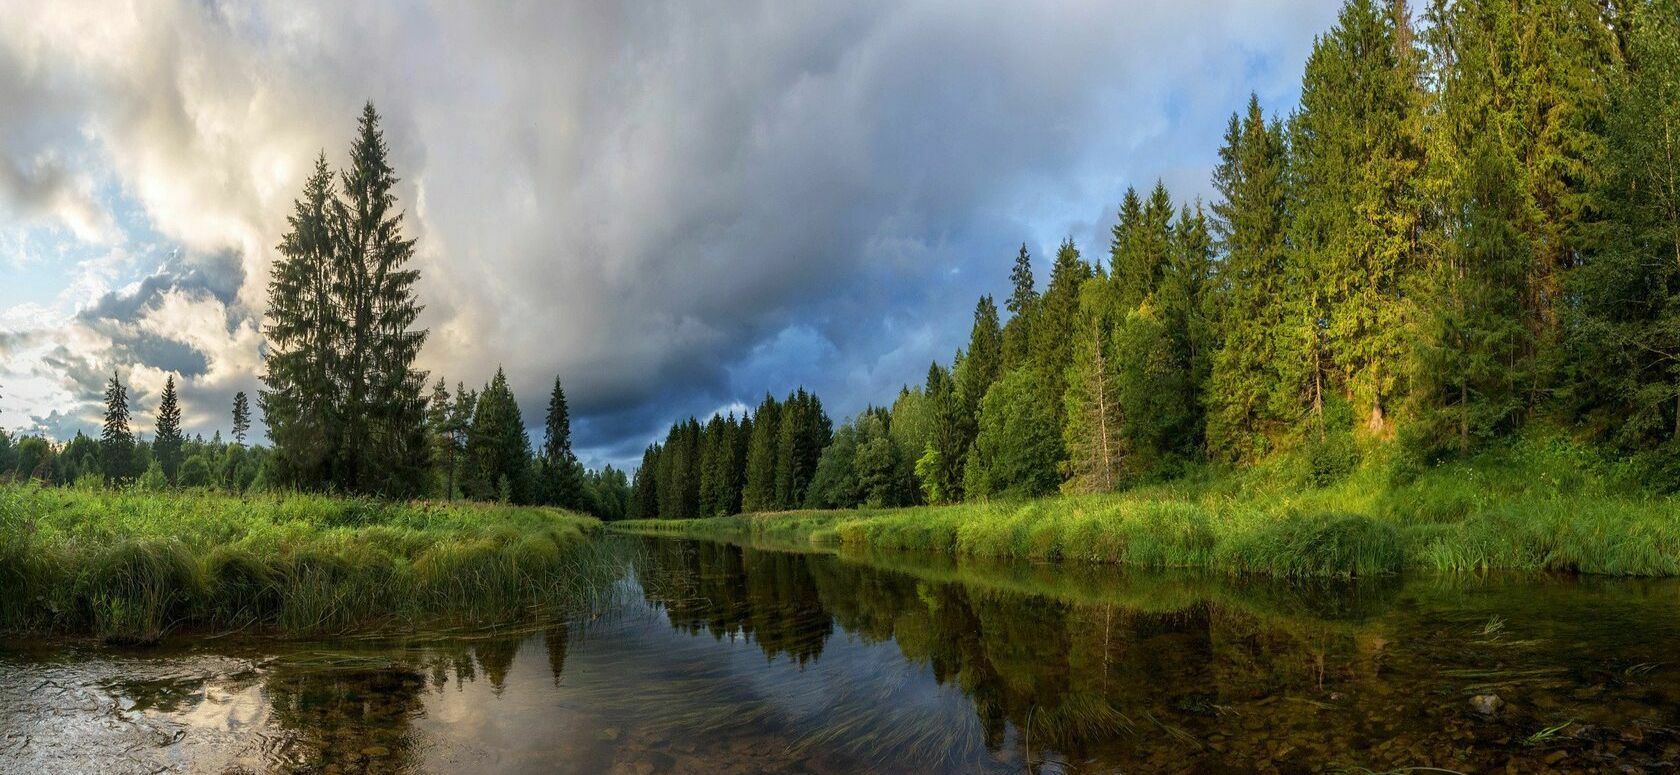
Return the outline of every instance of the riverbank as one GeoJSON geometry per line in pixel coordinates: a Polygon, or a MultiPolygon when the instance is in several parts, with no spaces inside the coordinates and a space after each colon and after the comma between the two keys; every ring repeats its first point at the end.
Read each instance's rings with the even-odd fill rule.
{"type": "Polygon", "coordinates": [[[154,492],[62,489],[0,484],[0,632],[90,634],[115,642],[154,642],[170,632],[216,633],[250,631],[295,635],[403,629],[422,624],[491,624],[529,616],[535,609],[576,605],[616,579],[616,561],[587,536],[600,530],[596,519],[554,509],[418,502],[398,503],[291,493],[238,498],[204,492],[154,492]]]}
{"type": "Polygon", "coordinates": [[[1441,571],[1518,570],[1637,576],[1680,576],[1680,498],[1643,491],[1638,470],[1561,440],[1522,440],[1467,460],[1421,469],[1370,454],[1337,472],[1306,456],[1284,456],[1245,471],[1202,469],[1176,481],[1139,487],[1121,493],[880,510],[804,511],[684,520],[644,520],[611,524],[611,529],[630,532],[844,545],[849,548],[938,552],[960,557],[1099,563],[1154,568],[1197,568],[1230,573],[1301,577],[1379,575],[1414,567],[1441,571]]]}

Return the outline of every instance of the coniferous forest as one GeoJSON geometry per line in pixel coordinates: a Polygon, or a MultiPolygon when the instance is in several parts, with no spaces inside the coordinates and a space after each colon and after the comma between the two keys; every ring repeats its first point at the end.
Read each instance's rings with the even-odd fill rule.
{"type": "Polygon", "coordinates": [[[1666,1],[1434,2],[1417,14],[1403,1],[1352,0],[1316,43],[1305,69],[1299,106],[1264,106],[1255,98],[1231,115],[1213,176],[1214,201],[1185,201],[1160,185],[1125,192],[1106,254],[1092,254],[1069,241],[1036,264],[1024,244],[1014,259],[1003,319],[992,296],[978,299],[969,343],[916,384],[827,433],[828,421],[808,422],[800,393],[780,403],[769,396],[750,417],[680,422],[645,454],[632,488],[631,515],[675,517],[808,507],[890,506],[1108,490],[1174,477],[1201,463],[1249,465],[1279,452],[1300,451],[1321,467],[1347,466],[1371,445],[1383,445],[1420,466],[1474,453],[1533,427],[1558,428],[1639,462],[1661,489],[1680,481],[1680,110],[1680,8],[1666,1]],[[726,483],[721,496],[693,484],[726,483]]]}

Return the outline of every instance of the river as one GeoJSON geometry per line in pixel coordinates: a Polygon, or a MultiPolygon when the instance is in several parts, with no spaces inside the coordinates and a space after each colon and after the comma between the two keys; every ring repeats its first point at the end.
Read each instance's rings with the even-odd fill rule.
{"type": "Polygon", "coordinates": [[[1554,577],[1408,577],[1313,585],[1047,565],[960,564],[938,558],[775,550],[677,539],[619,537],[627,568],[610,601],[588,617],[502,630],[310,641],[242,637],[182,638],[148,650],[123,650],[81,640],[0,643],[0,772],[625,772],[1368,772],[1427,766],[1462,772],[1667,771],[1680,759],[1680,581],[1554,577]]]}

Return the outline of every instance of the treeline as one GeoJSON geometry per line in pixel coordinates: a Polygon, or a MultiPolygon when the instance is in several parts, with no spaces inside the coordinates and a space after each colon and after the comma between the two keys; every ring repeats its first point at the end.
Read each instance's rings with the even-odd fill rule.
{"type": "Polygon", "coordinates": [[[767,394],[755,413],[740,419],[716,415],[703,425],[693,418],[672,425],[664,442],[648,446],[631,487],[629,514],[632,518],[688,518],[725,515],[748,511],[776,511],[802,507],[817,484],[820,457],[833,435],[832,423],[817,396],[800,388],[781,401],[767,394]]]}
{"type": "MultiPolygon", "coordinates": [[[[839,428],[819,458],[803,498],[777,499],[767,507],[889,505],[1108,490],[1176,475],[1203,461],[1247,465],[1284,450],[1304,453],[1319,477],[1350,469],[1372,444],[1385,444],[1420,465],[1471,452],[1541,421],[1647,460],[1662,487],[1680,486],[1680,2],[1673,0],[1436,0],[1416,19],[1404,0],[1349,0],[1307,61],[1300,104],[1284,119],[1268,117],[1256,98],[1230,118],[1213,178],[1215,202],[1177,202],[1163,186],[1124,195],[1105,259],[1088,260],[1070,240],[1058,248],[1042,291],[1024,245],[1015,259],[1004,322],[992,297],[979,299],[968,345],[885,408],[871,408],[839,428]]],[[[665,475],[665,456],[707,434],[690,420],[644,458],[633,515],[677,517],[715,513],[703,508],[668,508],[660,493],[691,474],[665,475]]],[[[755,425],[755,416],[722,427],[755,425]]]]}

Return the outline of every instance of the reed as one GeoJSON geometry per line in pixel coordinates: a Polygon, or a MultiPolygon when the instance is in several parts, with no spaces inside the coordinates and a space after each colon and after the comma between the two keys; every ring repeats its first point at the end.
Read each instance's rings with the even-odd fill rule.
{"type": "Polygon", "coordinates": [[[622,561],[587,536],[600,530],[598,520],[553,509],[461,504],[383,502],[292,493],[237,498],[215,494],[58,489],[0,485],[0,631],[16,633],[81,633],[119,642],[149,643],[175,631],[316,634],[404,628],[429,624],[493,624],[588,603],[616,581],[622,561]]]}

